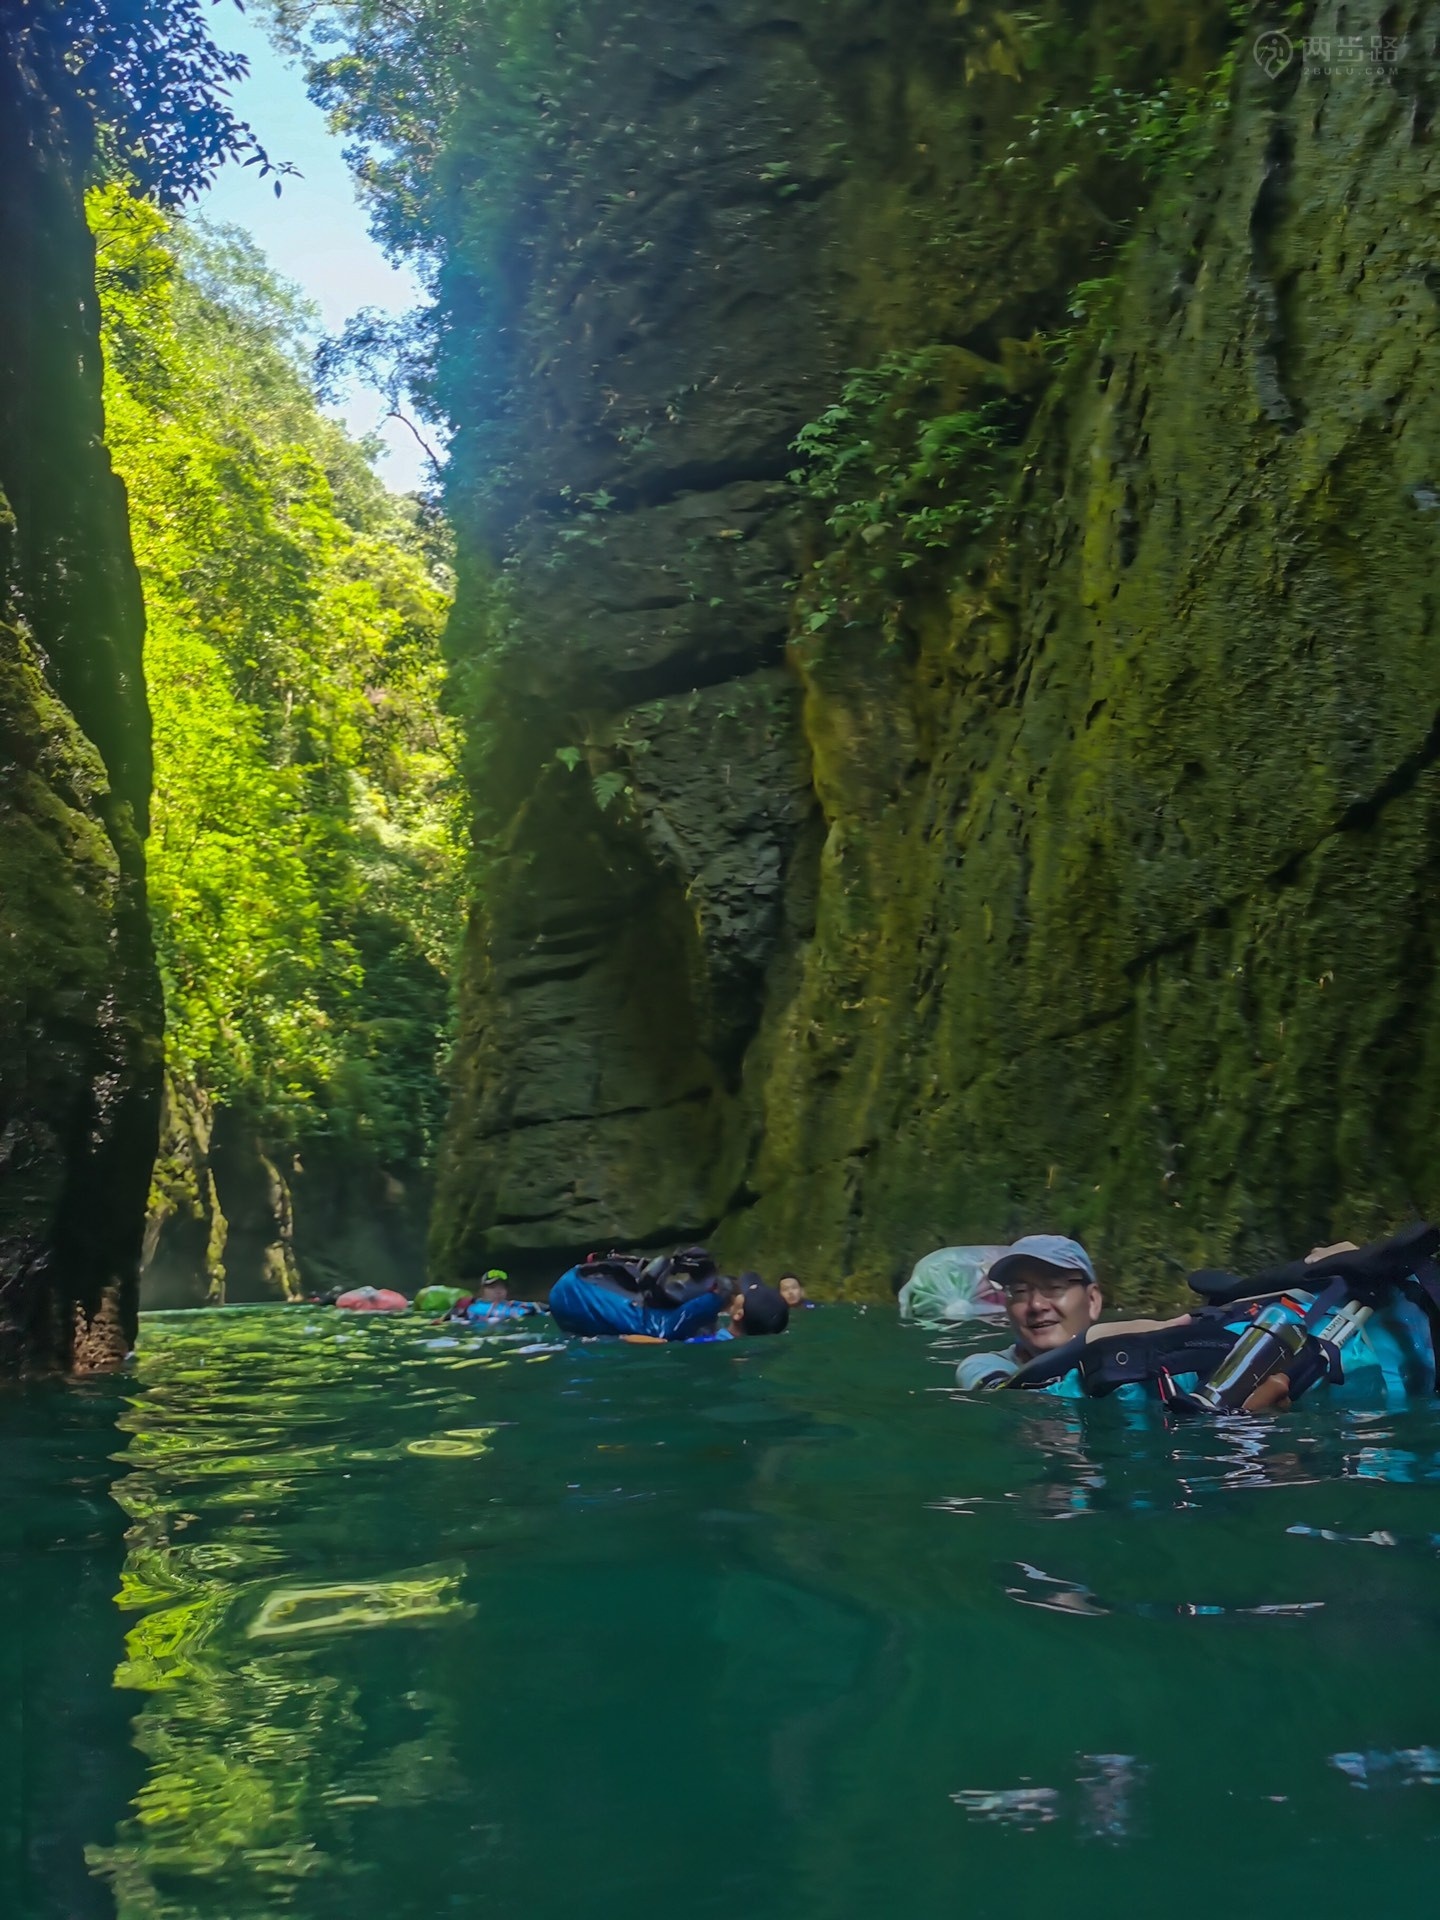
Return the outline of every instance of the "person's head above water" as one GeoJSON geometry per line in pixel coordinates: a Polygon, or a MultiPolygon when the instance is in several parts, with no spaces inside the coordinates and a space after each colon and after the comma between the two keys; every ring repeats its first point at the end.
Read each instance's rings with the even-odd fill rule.
{"type": "Polygon", "coordinates": [[[477,1289],[477,1298],[490,1303],[501,1303],[509,1298],[508,1281],[508,1274],[502,1269],[491,1269],[484,1274],[477,1289]]]}
{"type": "Polygon", "coordinates": [[[988,1278],[1001,1289],[1019,1350],[1027,1356],[1056,1349],[1098,1321],[1104,1303],[1090,1258],[1078,1242],[1056,1235],[1029,1235],[1015,1242],[989,1267],[988,1278]]]}
{"type": "Polygon", "coordinates": [[[789,1308],[797,1308],[807,1303],[807,1296],[803,1285],[797,1276],[785,1273],[780,1279],[777,1290],[789,1308]]]}
{"type": "Polygon", "coordinates": [[[730,1332],[738,1336],[752,1336],[782,1333],[788,1326],[790,1308],[778,1290],[765,1284],[757,1273],[745,1272],[733,1284],[725,1311],[728,1316],[730,1332]]]}

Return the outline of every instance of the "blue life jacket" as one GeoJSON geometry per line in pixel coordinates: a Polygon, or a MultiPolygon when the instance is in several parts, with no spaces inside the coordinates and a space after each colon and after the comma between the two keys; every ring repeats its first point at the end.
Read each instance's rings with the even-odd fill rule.
{"type": "Polygon", "coordinates": [[[533,1303],[509,1300],[490,1302],[482,1300],[473,1300],[463,1309],[463,1319],[473,1325],[497,1325],[526,1318],[540,1311],[533,1303]]]}

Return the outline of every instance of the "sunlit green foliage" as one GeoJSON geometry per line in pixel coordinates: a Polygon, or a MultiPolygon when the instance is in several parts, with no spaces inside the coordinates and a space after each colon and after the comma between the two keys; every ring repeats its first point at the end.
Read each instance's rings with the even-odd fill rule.
{"type": "Polygon", "coordinates": [[[149,854],[153,916],[166,990],[171,1071],[251,1115],[277,1144],[327,1136],[403,1164],[425,1159],[439,1117],[436,1057],[446,1018],[446,974],[457,923],[461,824],[448,725],[440,716],[439,635],[450,591],[440,534],[421,504],[388,495],[361,448],[318,411],[308,372],[309,311],[239,234],[171,227],[160,212],[115,187],[92,195],[107,357],[107,429],[113,457],[129,489],[133,537],[148,604],[147,677],[155,724],[156,792],[149,854]]]}
{"type": "Polygon", "coordinates": [[[931,413],[917,403],[944,379],[944,348],[885,356],[876,368],[851,371],[838,401],[800,431],[793,447],[808,463],[789,475],[826,508],[825,527],[839,540],[894,522],[912,547],[950,545],[959,525],[986,526],[1003,499],[989,483],[1006,411],[1004,403],[992,400],[947,412],[931,413]]]}

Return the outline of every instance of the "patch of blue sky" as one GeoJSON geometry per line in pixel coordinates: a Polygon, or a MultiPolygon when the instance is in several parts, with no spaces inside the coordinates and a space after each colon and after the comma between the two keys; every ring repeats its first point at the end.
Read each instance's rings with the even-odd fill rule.
{"type": "MultiPolygon", "coordinates": [[[[210,25],[217,42],[248,57],[251,73],[233,91],[234,106],[275,162],[291,162],[301,177],[285,179],[280,197],[256,169],[228,163],[196,208],[206,220],[238,226],[250,233],[278,272],[298,284],[319,310],[326,332],[338,332],[351,314],[365,306],[400,315],[421,302],[423,292],[413,272],[389,263],[370,233],[337,137],[307,94],[301,73],[273,49],[260,23],[249,14],[230,6],[215,9],[210,25]]],[[[384,402],[371,390],[352,382],[331,410],[358,436],[378,430],[384,445],[381,470],[388,485],[403,492],[426,479],[426,459],[407,427],[385,417],[384,402]]]]}

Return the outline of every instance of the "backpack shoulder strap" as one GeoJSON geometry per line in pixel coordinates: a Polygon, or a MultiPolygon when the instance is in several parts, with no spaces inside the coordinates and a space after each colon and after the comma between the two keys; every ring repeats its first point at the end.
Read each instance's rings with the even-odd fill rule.
{"type": "Polygon", "coordinates": [[[1188,1372],[1208,1373],[1233,1344],[1235,1336],[1226,1326],[1231,1309],[1203,1308],[1190,1315],[1166,1321],[1140,1320],[1096,1324],[1063,1346],[1027,1362],[1004,1384],[1009,1388],[1041,1388],[1077,1371],[1089,1397],[1105,1397],[1123,1384],[1155,1384],[1163,1373],[1188,1372]]]}

